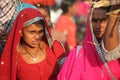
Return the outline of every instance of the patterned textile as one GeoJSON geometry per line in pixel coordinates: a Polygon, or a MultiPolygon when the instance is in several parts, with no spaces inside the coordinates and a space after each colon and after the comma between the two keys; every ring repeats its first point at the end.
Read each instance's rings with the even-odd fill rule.
{"type": "Polygon", "coordinates": [[[0,3],[0,27],[4,25],[2,24],[9,23],[15,12],[15,2],[14,2],[10,0],[1,0],[0,3]]]}
{"type": "Polygon", "coordinates": [[[20,11],[23,9],[28,8],[37,8],[35,6],[25,3],[20,0],[1,0],[0,3],[0,27],[3,27],[1,26],[5,27],[6,32],[8,33],[11,28],[12,24],[13,24],[14,20],[19,12],[20,11]]]}

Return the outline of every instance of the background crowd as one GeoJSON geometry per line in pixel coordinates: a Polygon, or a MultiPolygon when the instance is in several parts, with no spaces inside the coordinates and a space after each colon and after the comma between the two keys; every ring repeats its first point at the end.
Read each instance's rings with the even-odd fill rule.
{"type": "Polygon", "coordinates": [[[1,0],[0,3],[0,80],[90,80],[120,80],[120,51],[119,46],[120,40],[119,42],[120,37],[119,33],[120,21],[120,0],[62,0],[1,0]]]}

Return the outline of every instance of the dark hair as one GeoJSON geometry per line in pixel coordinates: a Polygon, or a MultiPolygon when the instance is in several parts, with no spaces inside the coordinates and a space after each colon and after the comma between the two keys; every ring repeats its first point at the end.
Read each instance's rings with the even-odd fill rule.
{"type": "Polygon", "coordinates": [[[38,25],[36,26],[42,25],[44,29],[45,27],[45,21],[44,20],[40,20],[34,23],[34,24],[38,25]]]}
{"type": "Polygon", "coordinates": [[[34,5],[39,9],[41,8],[45,10],[45,12],[46,10],[49,15],[50,17],[50,10],[48,6],[46,6],[39,4],[34,5]]]}
{"type": "MultiPolygon", "coordinates": [[[[45,21],[44,20],[40,20],[33,23],[34,24],[37,26],[38,26],[42,25],[45,33],[45,21]]],[[[24,42],[23,37],[21,37],[20,42],[22,45],[24,42]]],[[[32,24],[31,23],[31,25],[32,25],[32,24]]]]}
{"type": "Polygon", "coordinates": [[[63,14],[68,12],[69,7],[70,7],[74,4],[75,0],[63,0],[61,4],[61,9],[63,10],[63,14]]]}

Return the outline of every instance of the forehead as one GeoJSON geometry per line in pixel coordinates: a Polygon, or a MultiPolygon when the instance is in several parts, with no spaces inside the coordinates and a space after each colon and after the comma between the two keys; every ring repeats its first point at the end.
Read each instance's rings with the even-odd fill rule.
{"type": "Polygon", "coordinates": [[[106,15],[106,13],[107,11],[104,9],[95,9],[93,12],[93,19],[101,19],[109,17],[106,15]]]}
{"type": "Polygon", "coordinates": [[[31,25],[24,27],[24,29],[29,30],[34,30],[34,29],[38,30],[43,29],[43,25],[39,24],[40,25],[32,24],[31,25]]]}

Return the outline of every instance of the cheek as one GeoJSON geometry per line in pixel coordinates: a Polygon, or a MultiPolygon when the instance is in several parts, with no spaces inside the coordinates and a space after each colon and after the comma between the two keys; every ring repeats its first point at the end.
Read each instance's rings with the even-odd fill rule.
{"type": "Polygon", "coordinates": [[[101,31],[105,31],[105,29],[107,25],[107,23],[102,23],[101,26],[101,31]]]}
{"type": "Polygon", "coordinates": [[[38,35],[40,36],[39,37],[40,39],[44,37],[46,35],[43,33],[38,35]]]}
{"type": "Polygon", "coordinates": [[[27,35],[23,35],[23,37],[24,41],[28,43],[29,42],[32,40],[32,36],[27,35]]]}

